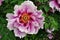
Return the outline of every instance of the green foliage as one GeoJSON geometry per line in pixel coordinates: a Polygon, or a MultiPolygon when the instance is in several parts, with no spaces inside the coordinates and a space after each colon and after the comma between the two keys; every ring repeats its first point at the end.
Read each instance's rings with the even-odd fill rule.
{"type": "Polygon", "coordinates": [[[44,4],[46,5],[43,6],[46,12],[48,12],[50,9],[49,5],[44,4]]]}
{"type": "Polygon", "coordinates": [[[46,20],[45,23],[46,21],[45,25],[45,29],[50,28],[55,28],[53,29],[58,30],[58,24],[53,17],[49,16],[45,18],[47,19],[46,20]]]}
{"type": "Polygon", "coordinates": [[[6,26],[6,22],[7,24],[6,19],[5,19],[1,17],[0,18],[0,34],[2,37],[0,40],[16,40],[16,39],[12,31],[9,31],[6,26]]]}

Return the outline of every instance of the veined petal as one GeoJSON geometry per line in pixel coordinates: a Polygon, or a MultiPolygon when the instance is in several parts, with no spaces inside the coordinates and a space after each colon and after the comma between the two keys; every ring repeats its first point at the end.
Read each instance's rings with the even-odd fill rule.
{"type": "Polygon", "coordinates": [[[26,33],[22,32],[17,29],[14,29],[14,33],[16,37],[22,38],[26,36],[26,33]]]}
{"type": "Polygon", "coordinates": [[[9,30],[13,30],[14,29],[14,25],[15,19],[11,19],[13,20],[9,20],[7,26],[7,27],[9,30]]]}
{"type": "Polygon", "coordinates": [[[32,3],[34,2],[29,1],[25,1],[25,2],[21,4],[21,9],[25,9],[25,12],[27,9],[27,12],[32,12],[38,8],[32,3]]]}
{"type": "Polygon", "coordinates": [[[60,0],[51,0],[49,3],[49,5],[52,9],[53,11],[51,12],[54,12],[55,9],[58,9],[56,10],[60,12],[60,0]]]}
{"type": "Polygon", "coordinates": [[[9,19],[13,19],[14,18],[14,14],[10,13],[9,13],[5,16],[9,19]]]}
{"type": "Polygon", "coordinates": [[[54,9],[55,5],[54,1],[50,1],[52,2],[49,2],[50,7],[53,9],[54,9]]]}
{"type": "Polygon", "coordinates": [[[31,23],[27,29],[28,30],[28,34],[34,34],[35,33],[35,29],[33,25],[31,23]]]}

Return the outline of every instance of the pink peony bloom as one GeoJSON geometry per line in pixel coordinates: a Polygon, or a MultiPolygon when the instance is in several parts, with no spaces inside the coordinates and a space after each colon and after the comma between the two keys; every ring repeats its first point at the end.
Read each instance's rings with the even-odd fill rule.
{"type": "Polygon", "coordinates": [[[2,1],[3,1],[5,0],[0,0],[0,7],[2,5],[2,1]]]}
{"type": "Polygon", "coordinates": [[[24,2],[20,5],[15,5],[14,10],[14,15],[13,13],[9,13],[6,15],[7,19],[8,22],[7,27],[9,30],[14,30],[15,37],[16,36],[22,38],[26,36],[26,34],[37,34],[39,29],[41,29],[39,28],[43,29],[44,19],[43,15],[42,17],[43,12],[41,10],[37,10],[37,7],[33,4],[34,3],[30,1],[26,1],[24,2]]]}
{"type": "Polygon", "coordinates": [[[53,36],[52,34],[48,34],[47,36],[50,40],[51,38],[52,40],[53,36]]]}
{"type": "Polygon", "coordinates": [[[54,38],[53,37],[52,32],[54,31],[54,27],[53,29],[47,29],[47,32],[50,33],[46,36],[50,39],[54,38]]]}
{"type": "Polygon", "coordinates": [[[60,12],[60,0],[51,0],[49,3],[50,6],[53,10],[56,9],[60,12]]]}
{"type": "Polygon", "coordinates": [[[52,33],[54,31],[54,27],[53,29],[47,29],[48,34],[49,33],[52,33]]]}

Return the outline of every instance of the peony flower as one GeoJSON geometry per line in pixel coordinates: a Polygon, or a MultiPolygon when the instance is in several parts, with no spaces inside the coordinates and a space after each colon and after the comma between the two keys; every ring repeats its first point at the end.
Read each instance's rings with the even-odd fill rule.
{"type": "Polygon", "coordinates": [[[53,10],[53,12],[55,8],[56,9],[60,12],[60,0],[51,0],[49,3],[50,6],[53,10]]]}
{"type": "Polygon", "coordinates": [[[47,29],[48,34],[49,33],[52,33],[54,31],[54,27],[53,29],[47,29]]]}
{"type": "Polygon", "coordinates": [[[6,15],[7,19],[8,22],[7,27],[9,30],[14,30],[14,33],[16,37],[18,37],[22,38],[26,36],[26,34],[37,34],[39,29],[41,29],[39,28],[43,29],[44,19],[45,18],[41,15],[43,14],[42,10],[37,10],[37,7],[33,4],[34,3],[30,1],[26,1],[24,2],[20,5],[15,5],[14,9],[13,13],[14,12],[14,14],[12,13],[9,13],[6,15]]]}
{"type": "Polygon", "coordinates": [[[52,40],[53,36],[52,34],[48,34],[47,36],[50,40],[51,38],[52,40]]]}
{"type": "Polygon", "coordinates": [[[0,7],[2,5],[2,1],[3,1],[5,0],[0,0],[0,7]]]}
{"type": "Polygon", "coordinates": [[[53,29],[47,29],[47,32],[50,33],[46,36],[50,39],[54,38],[53,37],[52,32],[54,31],[54,27],[53,29]]]}

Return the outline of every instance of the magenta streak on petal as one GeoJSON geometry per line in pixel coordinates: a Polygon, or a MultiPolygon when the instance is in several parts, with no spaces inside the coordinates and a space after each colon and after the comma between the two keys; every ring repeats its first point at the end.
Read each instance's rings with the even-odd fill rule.
{"type": "Polygon", "coordinates": [[[20,10],[17,10],[19,11],[17,12],[19,17],[21,14],[20,10]]]}
{"type": "Polygon", "coordinates": [[[54,0],[55,4],[60,8],[60,3],[59,5],[58,0],[54,0]]]}

